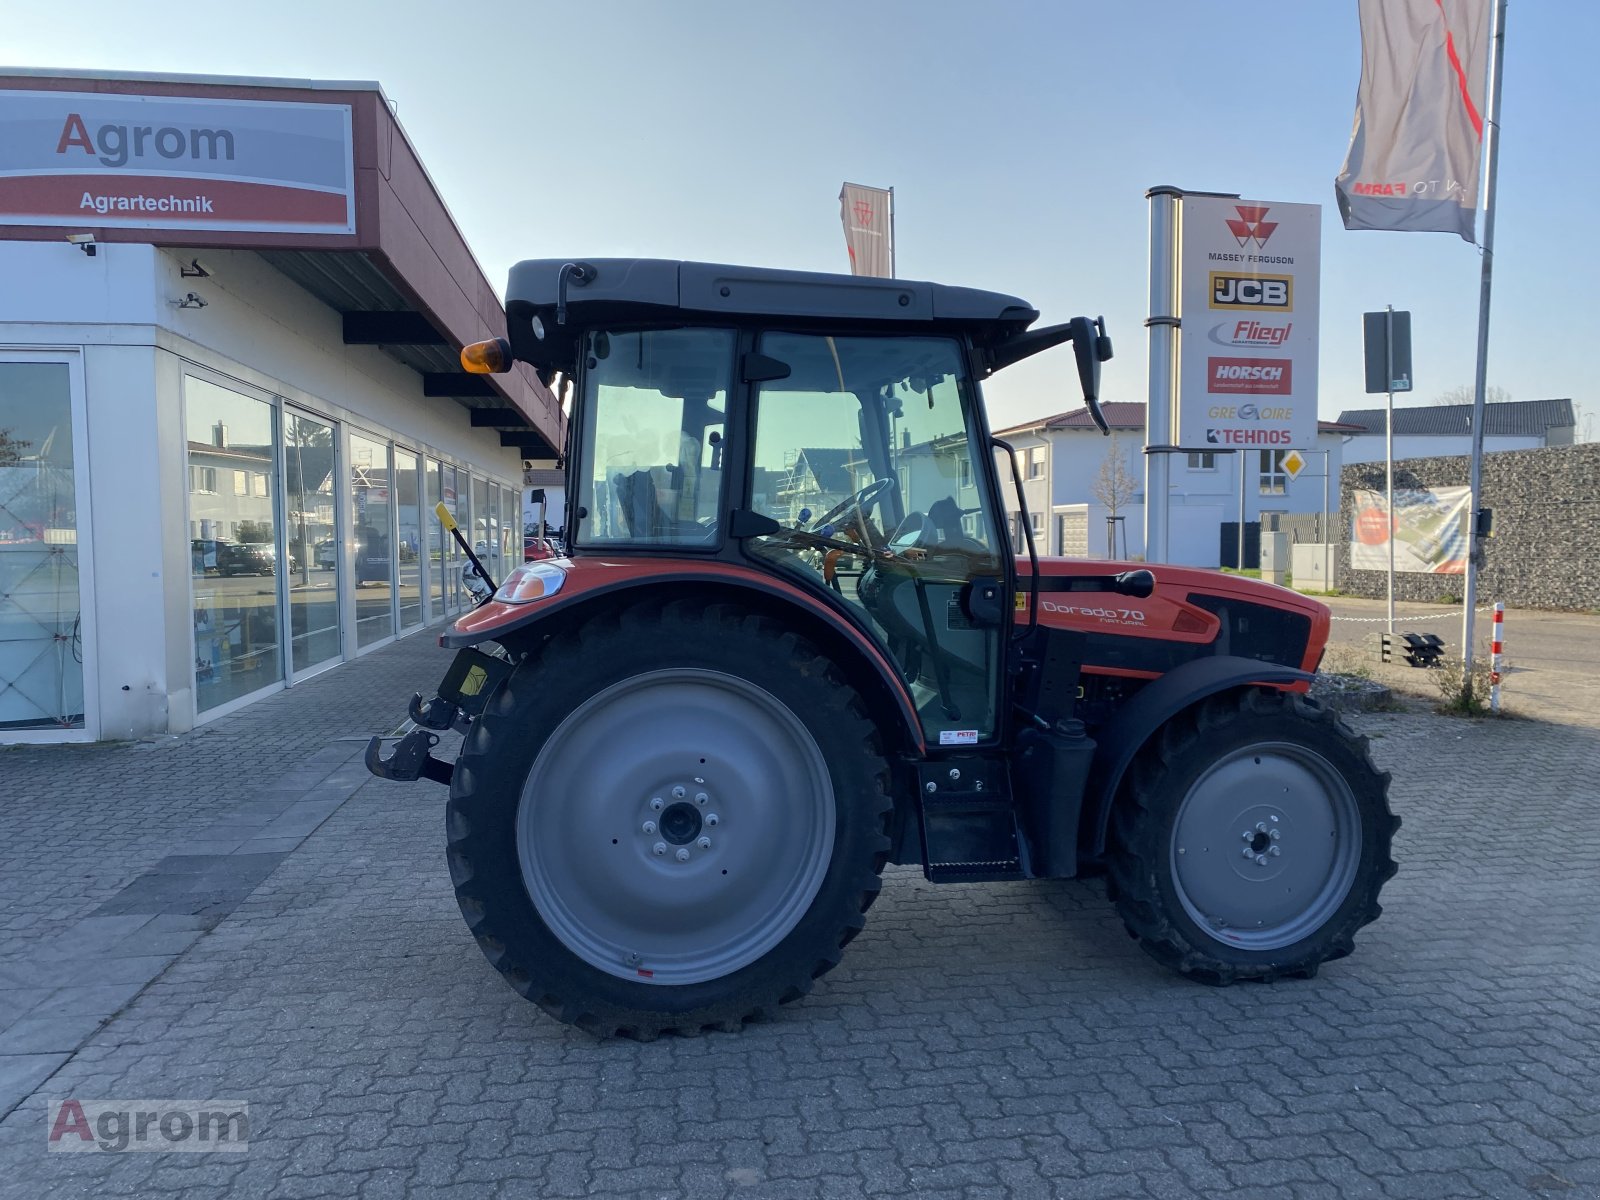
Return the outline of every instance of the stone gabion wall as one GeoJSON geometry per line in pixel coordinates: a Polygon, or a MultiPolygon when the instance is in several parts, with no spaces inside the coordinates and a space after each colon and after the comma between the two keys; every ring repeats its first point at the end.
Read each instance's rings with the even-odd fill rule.
{"type": "MultiPolygon", "coordinates": [[[[1485,565],[1479,576],[1480,604],[1501,601],[1513,607],[1564,610],[1600,610],[1600,442],[1579,445],[1487,453],[1484,457],[1481,504],[1494,510],[1494,536],[1487,542],[1485,565]]],[[[1386,595],[1386,572],[1350,570],[1350,540],[1354,489],[1385,490],[1383,462],[1348,465],[1342,469],[1338,587],[1351,595],[1380,598],[1386,595]]],[[[1465,486],[1469,481],[1469,459],[1465,455],[1395,460],[1395,488],[1465,486]]],[[[1464,577],[1396,573],[1396,598],[1432,603],[1462,593],[1464,577]]]]}

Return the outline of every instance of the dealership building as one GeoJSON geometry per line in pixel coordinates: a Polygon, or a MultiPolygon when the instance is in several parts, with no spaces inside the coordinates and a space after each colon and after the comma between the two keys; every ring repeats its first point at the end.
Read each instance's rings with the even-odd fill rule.
{"type": "Polygon", "coordinates": [[[457,355],[465,343],[504,333],[504,311],[377,84],[366,83],[0,69],[0,627],[0,742],[118,739],[181,732],[446,618],[463,607],[462,558],[431,513],[442,500],[496,574],[522,555],[523,468],[549,466],[564,441],[558,401],[528,368],[492,377],[463,373],[457,355]]]}

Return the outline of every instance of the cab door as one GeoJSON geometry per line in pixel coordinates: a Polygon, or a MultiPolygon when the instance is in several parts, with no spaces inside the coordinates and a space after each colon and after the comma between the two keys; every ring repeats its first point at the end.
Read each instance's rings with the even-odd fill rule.
{"type": "Polygon", "coordinates": [[[1000,604],[1005,568],[981,460],[983,439],[960,342],[924,337],[858,337],[769,332],[759,337],[758,354],[788,368],[788,376],[759,383],[754,398],[750,509],[776,521],[781,531],[747,540],[748,551],[849,607],[898,663],[916,701],[924,732],[930,744],[971,746],[999,735],[1001,669],[1010,614],[1000,604]]]}

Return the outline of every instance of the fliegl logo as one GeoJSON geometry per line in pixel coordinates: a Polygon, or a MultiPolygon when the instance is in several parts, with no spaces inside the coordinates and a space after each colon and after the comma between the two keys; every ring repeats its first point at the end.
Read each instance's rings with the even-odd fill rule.
{"type": "Polygon", "coordinates": [[[1293,311],[1293,277],[1285,275],[1249,275],[1215,271],[1210,273],[1209,308],[1218,309],[1268,311],[1286,313],[1293,311]]]}
{"type": "Polygon", "coordinates": [[[1293,329],[1293,322],[1278,324],[1252,319],[1227,320],[1213,326],[1207,336],[1213,343],[1228,347],[1257,348],[1280,348],[1287,342],[1293,329]]]}

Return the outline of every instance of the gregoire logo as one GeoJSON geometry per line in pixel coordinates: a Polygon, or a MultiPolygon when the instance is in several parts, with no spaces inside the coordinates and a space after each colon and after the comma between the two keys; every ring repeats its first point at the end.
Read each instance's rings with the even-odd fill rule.
{"type": "Polygon", "coordinates": [[[1274,324],[1252,319],[1227,320],[1212,326],[1207,337],[1215,344],[1232,347],[1246,347],[1275,348],[1283,346],[1287,341],[1293,328],[1293,323],[1274,324]]]}
{"type": "Polygon", "coordinates": [[[1293,277],[1286,275],[1252,275],[1210,271],[1209,308],[1221,309],[1279,312],[1293,311],[1293,277]]]}
{"type": "Polygon", "coordinates": [[[1264,220],[1270,208],[1263,206],[1235,205],[1238,218],[1226,218],[1226,225],[1242,248],[1252,242],[1259,248],[1263,248],[1279,224],[1264,220]]]}
{"type": "Polygon", "coordinates": [[[1292,392],[1292,360],[1280,359],[1210,357],[1208,361],[1208,392],[1222,394],[1287,395],[1292,392]]]}

